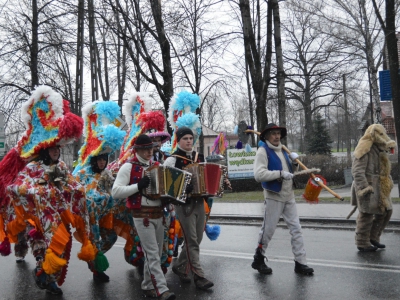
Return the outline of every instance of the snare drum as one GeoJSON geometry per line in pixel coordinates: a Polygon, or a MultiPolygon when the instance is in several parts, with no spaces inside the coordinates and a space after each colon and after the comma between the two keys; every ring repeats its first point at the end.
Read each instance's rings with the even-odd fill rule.
{"type": "Polygon", "coordinates": [[[186,188],[190,181],[192,176],[190,173],[173,167],[167,167],[160,165],[154,165],[145,170],[145,175],[150,178],[150,185],[146,188],[144,193],[147,198],[151,199],[155,199],[162,198],[167,199],[172,202],[177,202],[178,204],[182,204],[186,203],[187,196],[186,193],[186,188]]]}
{"type": "Polygon", "coordinates": [[[224,189],[223,187],[225,178],[227,177],[227,167],[218,164],[208,163],[195,163],[193,164],[187,165],[184,169],[192,174],[192,179],[191,183],[193,186],[193,190],[191,195],[195,197],[209,197],[213,196],[218,197],[222,197],[224,189]]]}

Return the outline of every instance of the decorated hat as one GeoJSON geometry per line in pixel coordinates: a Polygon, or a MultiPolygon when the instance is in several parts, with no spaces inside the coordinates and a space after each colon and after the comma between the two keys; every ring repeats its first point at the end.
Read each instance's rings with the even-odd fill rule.
{"type": "Polygon", "coordinates": [[[168,132],[160,131],[150,131],[147,135],[151,138],[160,137],[161,139],[161,144],[163,144],[170,140],[171,138],[170,134],[168,132]]]}
{"type": "Polygon", "coordinates": [[[174,133],[171,139],[171,152],[174,152],[177,148],[178,144],[178,140],[177,133],[178,129],[184,127],[188,127],[192,132],[194,138],[193,141],[193,146],[197,140],[201,133],[202,129],[199,116],[195,112],[200,104],[200,99],[199,95],[195,94],[185,91],[181,91],[171,100],[169,113],[168,120],[170,124],[174,131],[174,133]]]}
{"type": "Polygon", "coordinates": [[[135,142],[134,146],[132,147],[135,149],[145,149],[152,148],[155,146],[155,142],[154,144],[151,139],[148,135],[144,134],[140,134],[142,135],[139,135],[135,142]]]}
{"type": "Polygon", "coordinates": [[[269,123],[265,128],[260,134],[260,139],[265,142],[265,136],[268,131],[273,130],[281,130],[281,139],[283,139],[287,134],[287,129],[284,127],[277,126],[277,125],[273,123],[269,123]]]}
{"type": "Polygon", "coordinates": [[[104,154],[111,154],[120,148],[122,144],[125,135],[124,131],[116,127],[113,123],[116,121],[120,114],[120,108],[117,103],[110,101],[95,101],[87,104],[83,107],[82,112],[85,123],[84,134],[85,139],[78,155],[78,163],[73,172],[74,175],[81,169],[89,165],[91,158],[104,154]]]}

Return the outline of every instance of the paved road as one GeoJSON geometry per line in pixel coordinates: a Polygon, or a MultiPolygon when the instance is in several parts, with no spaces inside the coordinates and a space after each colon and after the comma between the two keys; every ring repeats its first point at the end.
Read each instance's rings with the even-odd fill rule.
{"type": "MultiPolygon", "coordinates": [[[[400,233],[386,233],[381,241],[387,245],[387,249],[374,253],[360,253],[355,249],[353,232],[337,230],[304,229],[304,235],[308,257],[308,264],[315,269],[315,275],[311,277],[301,276],[293,272],[294,264],[290,246],[290,236],[287,229],[278,228],[267,252],[269,260],[268,264],[273,270],[273,275],[261,275],[250,267],[259,229],[251,226],[222,226],[221,235],[217,241],[210,242],[205,236],[201,250],[201,260],[208,277],[215,282],[215,287],[209,291],[197,291],[193,284],[183,286],[172,272],[168,272],[166,276],[170,289],[177,294],[177,299],[213,299],[217,300],[238,299],[360,299],[398,299],[400,292],[400,233]]],[[[76,252],[80,246],[74,242],[72,256],[66,281],[62,287],[64,296],[49,295],[35,287],[31,273],[34,266],[34,259],[29,255],[25,263],[15,264],[13,257],[0,257],[0,300],[27,299],[31,300],[42,299],[143,299],[140,289],[141,280],[136,269],[125,263],[122,256],[123,240],[119,240],[107,255],[111,266],[107,272],[112,281],[105,284],[95,284],[85,264],[76,258],[76,252]]]]}

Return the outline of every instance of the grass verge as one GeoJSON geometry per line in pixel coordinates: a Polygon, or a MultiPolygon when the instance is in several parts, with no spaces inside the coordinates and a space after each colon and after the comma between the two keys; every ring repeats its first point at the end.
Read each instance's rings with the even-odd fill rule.
{"type": "MultiPolygon", "coordinates": [[[[264,199],[262,191],[253,191],[249,192],[225,193],[222,198],[214,198],[214,202],[240,203],[263,202],[264,199]]],[[[350,197],[345,197],[343,202],[333,197],[319,197],[319,203],[350,203],[350,197]]],[[[299,189],[295,191],[296,202],[303,203],[307,202],[301,197],[305,189],[299,189]]],[[[400,203],[400,198],[392,198],[392,203],[400,203]]]]}

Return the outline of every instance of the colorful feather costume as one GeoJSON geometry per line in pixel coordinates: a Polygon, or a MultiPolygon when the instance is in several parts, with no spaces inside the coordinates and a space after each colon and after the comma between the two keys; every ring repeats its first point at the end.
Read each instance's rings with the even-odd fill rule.
{"type": "Polygon", "coordinates": [[[90,240],[96,247],[96,259],[88,265],[96,276],[97,272],[104,272],[108,267],[108,260],[104,255],[113,245],[117,239],[117,235],[114,229],[113,214],[115,202],[111,195],[111,191],[114,180],[111,171],[107,169],[99,170],[92,165],[97,163],[97,156],[106,154],[107,156],[113,153],[121,147],[126,132],[119,129],[113,124],[120,115],[120,108],[116,103],[109,101],[96,101],[86,104],[82,111],[85,123],[84,130],[85,140],[79,152],[78,164],[75,168],[73,173],[78,181],[85,187],[87,208],[88,209],[90,226],[90,240]]]}
{"type": "MultiPolygon", "coordinates": [[[[6,193],[6,213],[7,219],[6,232],[10,241],[18,243],[20,235],[32,227],[29,233],[29,237],[32,250],[38,262],[36,270],[38,276],[46,275],[47,283],[57,281],[60,286],[65,278],[72,243],[71,226],[76,229],[75,236],[83,245],[81,251],[78,255],[80,259],[88,261],[94,258],[94,248],[88,238],[89,231],[84,188],[73,177],[65,163],[61,161],[51,164],[46,164],[40,157],[24,166],[19,165],[20,171],[12,183],[8,182],[6,193]]],[[[83,123],[82,119],[70,113],[67,101],[63,101],[62,97],[47,86],[39,86],[22,108],[22,117],[27,128],[22,138],[11,152],[4,163],[12,162],[11,155],[19,162],[27,162],[37,157],[40,151],[52,147],[63,145],[80,137],[83,123]]],[[[3,163],[0,168],[4,168],[3,163]]]]}

